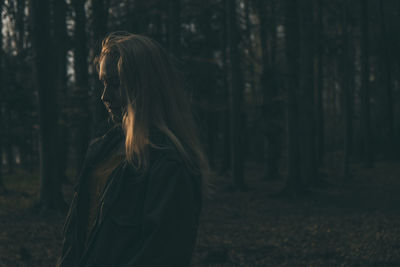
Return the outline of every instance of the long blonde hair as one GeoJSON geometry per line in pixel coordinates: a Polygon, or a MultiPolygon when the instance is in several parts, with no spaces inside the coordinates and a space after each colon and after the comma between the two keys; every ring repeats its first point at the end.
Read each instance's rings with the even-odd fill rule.
{"type": "Polygon", "coordinates": [[[176,148],[187,167],[193,172],[202,175],[202,191],[207,197],[212,193],[210,179],[211,171],[198,134],[198,129],[193,117],[189,100],[183,88],[182,80],[175,67],[171,62],[171,56],[155,41],[147,37],[126,32],[115,32],[108,35],[103,41],[100,55],[95,60],[97,69],[99,69],[99,64],[106,55],[118,56],[118,72],[120,80],[120,90],[126,95],[127,103],[123,116],[122,124],[125,134],[125,148],[127,161],[133,164],[135,168],[147,170],[149,163],[149,152],[146,145],[157,146],[149,141],[150,128],[153,127],[167,136],[176,148]]]}

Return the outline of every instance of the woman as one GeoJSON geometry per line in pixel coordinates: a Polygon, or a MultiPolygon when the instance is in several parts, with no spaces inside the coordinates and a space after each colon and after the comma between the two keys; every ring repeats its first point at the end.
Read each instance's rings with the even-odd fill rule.
{"type": "Polygon", "coordinates": [[[188,101],[185,97],[180,80],[167,54],[159,44],[149,38],[124,32],[117,32],[111,34],[103,40],[101,53],[96,61],[99,78],[105,85],[101,99],[106,107],[115,126],[103,136],[95,140],[90,144],[63,230],[64,236],[62,254],[56,266],[138,266],[169,266],[174,267],[189,266],[196,239],[199,217],[202,205],[202,196],[205,192],[209,168],[199,141],[188,101]]]}

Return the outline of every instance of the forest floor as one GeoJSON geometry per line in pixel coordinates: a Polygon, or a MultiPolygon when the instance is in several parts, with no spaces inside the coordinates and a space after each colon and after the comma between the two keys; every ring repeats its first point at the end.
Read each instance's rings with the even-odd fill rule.
{"type": "MultiPolygon", "coordinates": [[[[216,181],[216,194],[212,200],[207,200],[203,208],[198,236],[198,242],[193,257],[192,266],[369,266],[400,266],[400,162],[381,161],[375,164],[374,168],[368,170],[357,164],[352,164],[353,179],[344,183],[338,178],[338,168],[334,166],[324,170],[325,179],[332,184],[324,188],[315,189],[308,195],[292,197],[277,197],[274,193],[278,192],[282,186],[282,181],[266,181],[262,179],[262,170],[259,166],[249,163],[246,168],[246,182],[249,189],[245,192],[230,190],[230,179],[220,176],[216,181]]],[[[6,194],[0,193],[0,266],[14,267],[23,266],[54,266],[61,249],[61,232],[65,214],[42,217],[30,212],[29,208],[37,199],[39,184],[37,176],[18,171],[13,175],[5,176],[5,184],[12,193],[6,194]]],[[[65,187],[66,199],[70,199],[71,187],[65,187]]]]}

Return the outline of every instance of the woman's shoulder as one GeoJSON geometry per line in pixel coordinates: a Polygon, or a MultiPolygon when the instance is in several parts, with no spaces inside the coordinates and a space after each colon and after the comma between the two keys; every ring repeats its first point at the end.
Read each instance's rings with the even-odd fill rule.
{"type": "Polygon", "coordinates": [[[149,147],[150,159],[151,162],[154,162],[162,160],[179,160],[178,154],[175,146],[168,136],[164,133],[157,129],[153,128],[150,129],[149,139],[150,143],[149,147]]]}
{"type": "Polygon", "coordinates": [[[150,135],[151,141],[156,146],[150,146],[150,166],[153,166],[155,168],[166,165],[173,165],[177,167],[181,167],[190,175],[196,176],[201,174],[199,171],[195,171],[196,168],[192,165],[196,163],[194,161],[194,156],[190,148],[183,143],[179,145],[175,144],[166,134],[156,130],[150,135]]]}
{"type": "Polygon", "coordinates": [[[150,167],[153,169],[161,166],[173,164],[175,165],[179,165],[183,164],[183,161],[176,148],[171,144],[158,148],[150,147],[150,167]]]}
{"type": "Polygon", "coordinates": [[[171,141],[170,146],[166,146],[162,149],[152,149],[153,157],[150,162],[150,166],[149,170],[150,174],[156,174],[156,176],[160,176],[179,175],[187,177],[191,177],[193,179],[197,180],[201,179],[201,174],[193,171],[188,165],[188,161],[184,159],[181,152],[174,146],[171,141]]]}

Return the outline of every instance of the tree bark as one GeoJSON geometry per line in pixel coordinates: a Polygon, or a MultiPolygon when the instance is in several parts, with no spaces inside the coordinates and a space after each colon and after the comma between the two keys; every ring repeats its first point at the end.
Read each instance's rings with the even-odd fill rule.
{"type": "Polygon", "coordinates": [[[223,159],[221,169],[221,173],[225,173],[231,166],[230,157],[231,152],[230,151],[230,142],[231,144],[230,137],[231,139],[230,132],[230,122],[229,118],[230,118],[229,110],[230,106],[228,102],[229,96],[228,68],[228,53],[227,49],[228,45],[227,36],[227,17],[226,0],[222,1],[221,12],[222,10],[222,22],[223,28],[221,44],[223,67],[223,73],[224,93],[224,97],[227,101],[226,109],[224,108],[222,119],[223,129],[223,159]]]}
{"type": "Polygon", "coordinates": [[[180,16],[180,4],[181,6],[180,0],[168,0],[168,37],[169,49],[172,54],[178,58],[180,58],[180,46],[181,32],[180,25],[181,27],[180,16]]]}
{"type": "Polygon", "coordinates": [[[286,8],[285,21],[286,49],[288,72],[288,94],[287,111],[288,117],[287,121],[288,137],[288,174],[286,185],[281,193],[294,194],[300,193],[304,188],[304,186],[301,175],[300,162],[299,136],[297,92],[300,86],[299,81],[300,49],[299,45],[300,41],[298,6],[298,0],[286,0],[286,8]]]}
{"type": "Polygon", "coordinates": [[[6,141],[4,145],[5,153],[7,158],[7,162],[8,166],[7,171],[8,174],[13,174],[15,169],[15,157],[13,152],[13,148],[14,142],[13,134],[11,131],[12,120],[10,110],[11,109],[7,108],[4,111],[5,125],[7,125],[5,133],[6,133],[6,141]]]}
{"type": "MultiPolygon", "coordinates": [[[[6,188],[3,181],[3,133],[4,132],[0,131],[0,191],[6,191],[6,188]]],[[[0,84],[3,84],[3,35],[1,30],[0,33],[0,84]]],[[[3,125],[3,120],[2,116],[3,112],[3,102],[4,101],[0,100],[0,125],[3,125]]],[[[4,0],[0,0],[0,10],[4,9],[3,8],[4,0]]],[[[2,20],[0,20],[0,30],[1,28],[2,30],[3,26],[2,20]]],[[[3,88],[4,87],[0,86],[0,94],[2,94],[3,88]]]]}
{"type": "MultiPolygon", "coordinates": [[[[25,9],[26,1],[24,0],[17,0],[16,5],[17,5],[16,12],[16,33],[15,31],[16,38],[16,42],[17,54],[21,57],[19,58],[23,58],[24,46],[25,26],[24,17],[25,19],[25,9]]],[[[18,63],[21,64],[21,62],[18,63]]]]}
{"type": "Polygon", "coordinates": [[[242,83],[240,65],[240,57],[238,49],[238,40],[239,40],[237,31],[236,10],[236,1],[226,0],[227,24],[227,33],[228,67],[228,83],[230,91],[230,127],[231,141],[230,145],[232,174],[234,184],[238,189],[242,191],[246,189],[244,178],[243,146],[242,133],[244,132],[242,122],[242,105],[241,101],[242,97],[242,83]]]}
{"type": "Polygon", "coordinates": [[[316,86],[316,103],[315,107],[316,134],[316,163],[318,168],[323,166],[324,160],[324,110],[323,100],[322,96],[324,87],[324,71],[323,66],[324,62],[323,57],[324,54],[323,47],[324,38],[323,33],[323,7],[322,0],[318,0],[317,7],[318,7],[317,14],[317,21],[316,42],[317,46],[316,69],[317,77],[316,86]]]}
{"type": "Polygon", "coordinates": [[[33,28],[32,37],[35,59],[34,63],[36,83],[39,99],[39,121],[40,125],[39,138],[40,164],[40,175],[41,177],[39,207],[44,210],[51,209],[65,209],[66,206],[61,191],[61,186],[57,169],[59,157],[58,144],[58,126],[57,121],[58,117],[57,102],[57,94],[55,89],[54,91],[55,83],[51,63],[51,56],[53,45],[50,35],[50,0],[31,0],[31,13],[33,17],[33,28]]]}
{"type": "Polygon", "coordinates": [[[76,166],[77,170],[80,170],[85,156],[89,140],[89,126],[90,118],[88,94],[89,89],[88,56],[86,26],[86,18],[84,6],[85,2],[84,0],[73,0],[72,3],[75,11],[74,58],[75,86],[75,90],[74,95],[76,99],[77,108],[80,112],[72,120],[77,124],[75,124],[77,132],[77,157],[76,166]]]}
{"type": "Polygon", "coordinates": [[[59,151],[59,157],[58,176],[61,183],[66,182],[67,180],[66,174],[68,154],[68,133],[69,129],[67,126],[67,115],[64,110],[67,105],[67,79],[66,75],[67,67],[67,42],[68,40],[66,22],[66,12],[67,6],[64,1],[53,0],[53,18],[54,26],[55,54],[53,63],[54,67],[56,83],[55,83],[58,94],[60,112],[59,113],[59,139],[58,143],[59,151]]]}
{"type": "Polygon", "coordinates": [[[316,144],[315,139],[316,135],[314,117],[315,119],[314,108],[314,34],[313,29],[314,25],[313,20],[314,11],[313,8],[313,0],[303,0],[301,3],[301,12],[300,10],[301,18],[301,68],[301,86],[301,92],[303,96],[301,100],[302,108],[301,107],[303,117],[300,129],[302,138],[301,143],[303,146],[303,169],[304,177],[308,183],[315,185],[318,183],[316,164],[316,144]]]}
{"type": "MultiPolygon", "coordinates": [[[[262,64],[261,83],[263,95],[263,113],[266,123],[266,141],[267,145],[266,158],[266,170],[264,178],[267,179],[275,179],[279,177],[279,161],[281,152],[280,139],[282,132],[280,125],[281,116],[279,107],[278,98],[279,94],[277,86],[275,54],[276,54],[276,27],[274,18],[269,20],[271,25],[268,25],[268,21],[264,13],[266,12],[266,1],[257,0],[258,16],[260,20],[260,34],[262,58],[262,64]],[[271,51],[268,50],[268,43],[271,43],[271,51]],[[271,34],[271,38],[268,38],[269,31],[271,34]]],[[[272,17],[274,13],[274,6],[272,5],[269,14],[272,17]]]]}
{"type": "Polygon", "coordinates": [[[361,93],[362,97],[361,102],[361,120],[363,139],[363,148],[364,162],[367,167],[373,167],[373,161],[372,142],[371,129],[370,99],[369,86],[370,70],[369,57],[369,27],[368,2],[370,1],[364,0],[360,0],[361,4],[361,31],[361,56],[362,80],[361,93]]]}
{"type": "Polygon", "coordinates": [[[386,26],[384,10],[384,1],[380,0],[380,7],[379,5],[380,13],[380,22],[382,39],[381,44],[381,50],[384,55],[384,64],[383,72],[385,75],[384,80],[386,91],[386,120],[389,127],[388,132],[388,136],[386,142],[386,155],[388,159],[392,159],[395,153],[394,146],[396,142],[394,138],[395,134],[394,117],[394,105],[392,89],[392,71],[390,54],[389,53],[390,49],[387,31],[386,26]]]}
{"type": "Polygon", "coordinates": [[[342,64],[341,68],[342,72],[341,76],[342,80],[342,85],[344,105],[344,148],[343,177],[344,181],[348,181],[351,177],[350,166],[350,161],[352,142],[352,135],[353,131],[352,127],[353,107],[353,92],[352,94],[350,79],[352,79],[351,75],[353,72],[349,69],[353,68],[354,61],[350,52],[350,44],[349,39],[351,35],[351,31],[349,21],[349,14],[350,16],[349,7],[350,4],[348,0],[343,0],[342,7],[342,26],[343,24],[342,43],[343,48],[342,61],[341,59],[342,64]]]}

